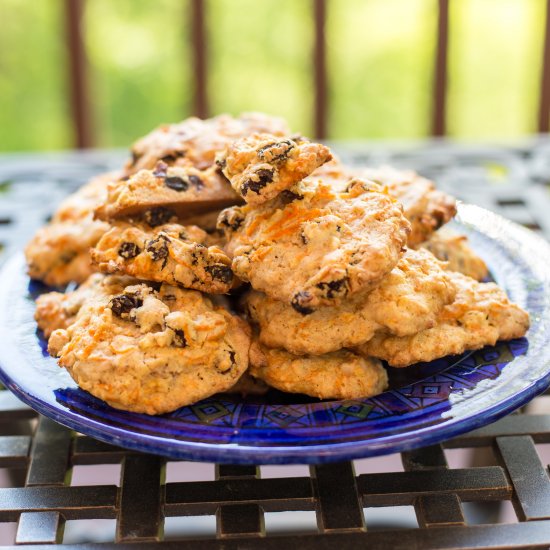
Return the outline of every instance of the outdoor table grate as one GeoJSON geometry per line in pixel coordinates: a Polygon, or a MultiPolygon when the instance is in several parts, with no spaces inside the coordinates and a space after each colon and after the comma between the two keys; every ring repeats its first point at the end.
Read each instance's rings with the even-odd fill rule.
{"type": "MultiPolygon", "coordinates": [[[[12,543],[34,547],[60,542],[88,548],[88,539],[102,546],[131,542],[133,547],[160,545],[168,547],[201,549],[218,548],[282,548],[299,544],[301,548],[502,548],[550,548],[550,479],[546,456],[550,443],[550,397],[539,397],[527,411],[511,415],[491,425],[444,443],[401,454],[401,464],[387,458],[387,471],[372,472],[369,460],[315,466],[269,467],[219,465],[215,467],[184,462],[167,462],[164,458],[124,450],[75,433],[34,412],[5,390],[0,393],[0,529],[13,534],[12,543]],[[448,460],[456,449],[471,450],[475,467],[451,467],[448,460]],[[288,521],[285,529],[273,528],[272,518],[279,512],[292,512],[294,517],[315,519],[306,525],[288,521]],[[69,526],[90,521],[95,534],[76,537],[69,526]],[[402,507],[414,507],[416,527],[400,522],[402,507]],[[499,510],[511,503],[515,514],[510,523],[498,523],[499,510]],[[368,519],[370,510],[387,508],[391,522],[368,519]],[[197,535],[195,527],[209,517],[212,532],[197,535]]],[[[389,147],[352,144],[339,149],[345,160],[374,164],[389,163],[418,169],[461,198],[485,206],[550,237],[550,143],[541,141],[524,147],[474,148],[432,141],[415,147],[389,147]]],[[[123,155],[119,151],[46,155],[6,155],[0,159],[0,263],[13,252],[18,251],[66,193],[96,173],[120,165],[123,155]]]]}

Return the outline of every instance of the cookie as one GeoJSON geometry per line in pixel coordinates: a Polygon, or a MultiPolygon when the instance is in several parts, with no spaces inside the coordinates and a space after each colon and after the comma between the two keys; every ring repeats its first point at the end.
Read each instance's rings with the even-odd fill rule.
{"type": "Polygon", "coordinates": [[[282,350],[270,349],[254,341],[250,349],[250,371],[253,376],[262,380],[270,386],[286,392],[304,394],[321,399],[356,399],[369,397],[383,392],[388,386],[387,374],[379,360],[360,356],[348,350],[342,350],[318,356],[296,356],[282,350]]]}
{"type": "Polygon", "coordinates": [[[105,296],[87,303],[81,308],[74,323],[67,328],[54,331],[49,339],[49,351],[68,372],[80,387],[116,408],[147,414],[162,414],[201,400],[215,393],[228,391],[248,368],[249,328],[245,323],[222,308],[217,308],[200,292],[163,285],[157,291],[145,283],[126,287],[121,293],[105,296]]]}
{"type": "Polygon", "coordinates": [[[395,266],[401,256],[410,228],[399,203],[383,192],[379,185],[361,180],[353,180],[344,192],[337,192],[320,180],[315,182],[302,182],[281,193],[273,200],[255,207],[247,206],[228,209],[222,212],[218,220],[218,227],[224,230],[228,241],[226,250],[233,259],[233,270],[238,277],[275,299],[289,303],[299,312],[305,315],[324,305],[336,305],[356,294],[370,290],[395,266]]]}
{"type": "Polygon", "coordinates": [[[204,170],[214,165],[216,154],[221,151],[232,142],[256,132],[261,133],[269,133],[279,137],[289,135],[290,131],[287,124],[283,119],[259,113],[243,113],[235,118],[228,115],[221,115],[205,120],[193,117],[187,119],[179,123],[162,125],[134,143],[131,148],[132,159],[126,164],[125,171],[129,176],[143,169],[153,169],[159,160],[169,165],[178,165],[195,167],[199,170],[204,170]]]}
{"type": "Polygon", "coordinates": [[[331,153],[328,147],[317,143],[312,143],[302,138],[282,138],[268,134],[252,134],[252,135],[236,141],[227,147],[224,152],[218,155],[216,162],[230,182],[233,188],[248,204],[257,205],[273,198],[282,191],[289,188],[310,174],[318,167],[331,159],[331,153]]]}
{"type": "Polygon", "coordinates": [[[124,222],[116,222],[91,251],[92,261],[100,271],[108,273],[119,273],[133,276],[139,279],[166,283],[210,293],[227,293],[231,288],[234,281],[230,258],[217,246],[205,246],[210,237],[202,230],[195,226],[184,226],[177,224],[166,224],[153,229],[143,225],[134,225],[124,222]]]}
{"type": "Polygon", "coordinates": [[[412,230],[408,240],[408,246],[414,247],[427,240],[434,232],[453,218],[456,213],[456,200],[444,192],[437,190],[433,182],[420,176],[413,171],[402,171],[387,167],[362,169],[358,171],[359,175],[385,186],[390,194],[403,204],[405,215],[411,224],[412,230]]]}
{"type": "Polygon", "coordinates": [[[224,176],[219,173],[218,168],[214,166],[201,170],[188,166],[170,166],[160,161],[153,170],[141,170],[127,179],[118,180],[109,186],[106,201],[95,209],[95,215],[98,219],[109,220],[132,217],[140,220],[153,227],[181,218],[186,218],[217,210],[240,202],[238,195],[234,192],[224,176]]]}
{"type": "Polygon", "coordinates": [[[453,301],[456,292],[450,277],[443,269],[440,262],[426,251],[408,250],[390,273],[384,277],[379,285],[366,295],[350,299],[335,307],[321,307],[305,317],[287,304],[273,299],[258,291],[251,291],[244,299],[246,309],[251,319],[259,325],[259,341],[270,348],[282,348],[294,354],[319,355],[362,344],[372,338],[376,331],[382,330],[401,336],[410,335],[434,326],[442,308],[453,301]]]}
{"type": "Polygon", "coordinates": [[[419,246],[429,251],[439,259],[445,262],[448,270],[459,272],[476,280],[481,281],[488,276],[488,269],[485,263],[472,249],[468,244],[468,238],[464,235],[458,234],[448,228],[443,227],[431,235],[429,239],[419,246]]]}
{"type": "Polygon", "coordinates": [[[47,340],[53,331],[62,328],[67,328],[76,320],[76,316],[83,304],[98,297],[123,291],[124,287],[136,283],[134,279],[127,277],[108,276],[98,273],[94,273],[75,290],[64,293],[58,292],[51,292],[40,295],[36,301],[35,319],[39,328],[43,331],[44,336],[47,340]]]}
{"type": "Polygon", "coordinates": [[[404,367],[419,362],[429,361],[450,355],[462,353],[467,350],[479,349],[487,345],[493,345],[499,340],[508,340],[524,336],[529,327],[529,316],[525,311],[509,300],[503,290],[493,283],[480,283],[459,273],[449,272],[458,291],[454,302],[443,308],[435,326],[409,336],[400,337],[381,332],[377,333],[373,339],[355,349],[362,354],[386,360],[392,367],[404,367]]]}
{"type": "Polygon", "coordinates": [[[29,277],[40,280],[51,286],[63,286],[72,281],[80,283],[86,280],[94,270],[89,259],[89,248],[97,243],[109,226],[102,221],[94,220],[93,210],[105,200],[109,183],[119,177],[119,173],[113,172],[98,176],[65,199],[54,214],[50,223],[38,230],[25,249],[29,277]]]}

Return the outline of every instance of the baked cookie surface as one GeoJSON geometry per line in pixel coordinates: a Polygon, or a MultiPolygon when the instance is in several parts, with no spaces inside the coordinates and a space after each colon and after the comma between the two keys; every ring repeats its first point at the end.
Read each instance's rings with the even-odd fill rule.
{"type": "Polygon", "coordinates": [[[354,294],[372,289],[397,263],[402,254],[410,228],[403,214],[401,205],[382,191],[378,185],[360,180],[353,180],[344,192],[337,192],[320,180],[316,182],[302,182],[280,194],[273,200],[253,208],[249,205],[227,209],[220,214],[217,226],[224,230],[228,241],[225,249],[233,259],[232,267],[236,275],[271,297],[291,304],[298,312],[306,314],[323,305],[335,305],[354,294]]]}
{"type": "Polygon", "coordinates": [[[330,150],[326,146],[316,143],[312,143],[302,138],[282,138],[269,134],[254,134],[230,144],[223,153],[218,156],[216,162],[230,182],[233,188],[246,202],[253,205],[262,203],[273,198],[282,191],[289,188],[310,174],[317,168],[332,158],[330,150]]]}
{"type": "Polygon", "coordinates": [[[270,116],[262,113],[248,112],[235,117],[228,115],[220,115],[209,119],[189,118],[179,123],[161,125],[133,144],[131,148],[132,158],[126,165],[125,170],[127,174],[133,174],[142,169],[153,169],[159,160],[169,165],[177,165],[192,166],[200,170],[204,170],[214,165],[216,154],[223,150],[229,143],[254,133],[268,133],[278,136],[289,135],[290,130],[286,122],[281,118],[270,116]]]}
{"type": "Polygon", "coordinates": [[[97,176],[63,201],[48,224],[39,229],[25,248],[29,277],[40,280],[51,286],[63,286],[72,281],[80,283],[86,280],[93,271],[89,256],[89,248],[95,245],[108,228],[106,223],[94,219],[93,215],[94,209],[104,202],[107,192],[108,185],[121,175],[117,171],[97,176]]]}
{"type": "Polygon", "coordinates": [[[184,226],[177,224],[168,224],[150,228],[143,224],[139,225],[122,222],[116,222],[91,251],[91,257],[98,270],[108,273],[120,273],[133,276],[139,279],[166,283],[210,293],[226,293],[231,289],[234,279],[229,257],[217,246],[207,246],[210,236],[197,226],[184,226]]]}
{"type": "Polygon", "coordinates": [[[80,309],[85,303],[106,295],[121,292],[124,287],[136,283],[135,279],[128,277],[109,276],[99,273],[93,273],[76,290],[63,293],[54,291],[40,295],[36,301],[35,319],[47,340],[54,330],[62,328],[68,328],[75,320],[80,309]]]}
{"type": "Polygon", "coordinates": [[[144,283],[125,287],[121,293],[109,295],[85,303],[78,313],[75,322],[67,328],[54,331],[49,340],[49,353],[58,358],[59,365],[67,370],[78,385],[116,408],[148,414],[161,414],[198,401],[215,393],[230,389],[248,368],[249,328],[245,323],[222,308],[217,308],[199,292],[163,285],[157,291],[144,283]]]}
{"type": "Polygon", "coordinates": [[[253,376],[262,380],[270,386],[289,393],[300,393],[323,399],[350,399],[363,398],[379,394],[387,388],[387,374],[380,361],[376,359],[362,357],[348,350],[343,350],[319,356],[296,356],[284,350],[270,349],[254,341],[250,349],[250,371],[253,376]]]}
{"type": "Polygon", "coordinates": [[[381,332],[377,333],[371,340],[356,348],[362,354],[386,360],[393,367],[403,367],[422,361],[430,361],[444,356],[462,353],[467,350],[479,349],[487,345],[493,345],[499,340],[508,340],[524,336],[529,327],[529,316],[524,310],[510,301],[503,290],[493,283],[481,283],[459,273],[449,272],[457,290],[456,298],[452,303],[444,307],[435,326],[409,336],[400,337],[381,332]]]}
{"type": "Polygon", "coordinates": [[[449,195],[437,189],[432,181],[420,176],[413,171],[406,171],[398,170],[388,167],[362,169],[358,172],[360,176],[374,181],[386,187],[389,193],[403,204],[405,215],[411,224],[412,230],[408,240],[408,246],[413,247],[428,239],[430,235],[453,218],[456,213],[456,200],[449,195]]]}
{"type": "Polygon", "coordinates": [[[111,220],[127,217],[139,218],[153,227],[173,220],[177,217],[186,217],[198,215],[239,203],[239,198],[223,175],[220,174],[217,167],[210,167],[202,171],[190,166],[170,166],[160,161],[153,170],[141,170],[127,179],[121,179],[109,185],[106,199],[95,211],[95,217],[104,220],[111,220]]]}
{"type": "Polygon", "coordinates": [[[391,272],[383,278],[380,284],[366,295],[350,299],[335,307],[321,307],[305,317],[288,304],[273,299],[260,292],[251,291],[244,300],[249,317],[259,325],[259,341],[270,348],[281,348],[298,355],[305,354],[318,355],[361,344],[372,338],[376,331],[383,330],[391,334],[402,336],[409,335],[434,326],[443,307],[453,301],[456,291],[450,276],[443,269],[440,262],[426,251],[408,250],[391,272]]]}
{"type": "Polygon", "coordinates": [[[432,234],[428,240],[420,244],[420,247],[430,251],[436,257],[447,264],[446,268],[450,271],[459,272],[474,279],[481,281],[489,275],[487,266],[483,260],[472,249],[468,244],[467,236],[458,234],[448,228],[444,227],[432,234]]]}

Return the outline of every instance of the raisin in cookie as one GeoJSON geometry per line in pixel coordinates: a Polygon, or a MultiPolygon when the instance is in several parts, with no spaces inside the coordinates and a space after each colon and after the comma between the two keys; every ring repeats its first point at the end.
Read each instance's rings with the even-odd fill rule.
{"type": "Polygon", "coordinates": [[[286,392],[306,394],[321,399],[355,399],[369,397],[384,392],[388,383],[387,374],[379,360],[360,356],[348,350],[342,350],[318,356],[296,356],[286,351],[268,348],[254,341],[250,349],[250,371],[253,376],[262,380],[270,386],[286,392]]]}
{"type": "Polygon", "coordinates": [[[215,393],[229,390],[248,368],[249,328],[245,323],[222,308],[217,308],[200,292],[163,285],[157,291],[144,283],[127,287],[119,294],[109,295],[87,303],[81,308],[74,323],[67,328],[54,331],[49,340],[49,351],[68,372],[80,387],[117,408],[146,414],[161,414],[198,401],[215,393]]]}
{"type": "Polygon", "coordinates": [[[91,258],[100,271],[110,273],[123,273],[140,279],[171,284],[210,293],[227,293],[233,284],[233,273],[231,267],[231,259],[217,246],[205,246],[210,237],[202,230],[195,226],[184,226],[177,224],[168,224],[151,229],[143,225],[134,225],[124,222],[116,222],[91,251],[91,258]]]}
{"type": "Polygon", "coordinates": [[[337,192],[320,180],[316,182],[302,182],[280,194],[273,200],[253,208],[249,205],[225,210],[220,215],[217,226],[225,231],[228,241],[226,249],[233,258],[233,270],[238,277],[251,283],[254,289],[264,292],[271,297],[291,304],[298,312],[306,314],[323,305],[336,305],[348,297],[372,289],[397,263],[402,254],[410,228],[400,205],[376,184],[354,179],[343,192],[337,192]]]}
{"type": "Polygon", "coordinates": [[[431,235],[429,239],[421,244],[420,247],[427,249],[439,259],[447,263],[447,270],[459,272],[479,281],[485,279],[488,275],[488,269],[485,263],[472,249],[468,244],[467,236],[458,234],[446,227],[445,226],[431,235]]]}
{"type": "Polygon", "coordinates": [[[328,147],[317,143],[312,143],[302,138],[281,138],[268,134],[254,134],[248,137],[238,140],[227,147],[225,151],[218,156],[216,161],[236,192],[248,203],[253,205],[260,204],[273,198],[283,190],[289,188],[310,174],[318,167],[331,159],[331,153],[328,147]]]}
{"type": "Polygon", "coordinates": [[[107,276],[100,273],[94,273],[75,290],[64,293],[58,292],[51,292],[40,295],[36,301],[35,319],[47,340],[55,329],[67,328],[76,320],[76,316],[84,303],[105,295],[121,292],[125,286],[136,284],[136,280],[129,277],[107,276]]]}
{"type": "Polygon", "coordinates": [[[89,256],[89,248],[95,245],[108,228],[108,224],[93,219],[93,210],[105,200],[109,183],[116,180],[121,174],[114,172],[101,175],[93,179],[63,201],[53,216],[51,222],[39,229],[26,247],[25,254],[28,266],[28,272],[31,278],[41,280],[52,286],[62,286],[72,281],[80,283],[86,280],[93,271],[89,256]]]}
{"type": "Polygon", "coordinates": [[[170,166],[160,161],[153,170],[141,170],[127,179],[118,180],[109,186],[106,200],[95,211],[96,217],[103,220],[111,220],[126,217],[140,218],[152,227],[167,223],[179,217],[183,218],[223,208],[241,201],[215,166],[201,171],[191,166],[170,166]]]}
{"type": "Polygon", "coordinates": [[[247,311],[251,319],[259,324],[259,342],[273,348],[282,348],[294,354],[318,355],[361,344],[372,338],[376,331],[384,330],[391,334],[402,336],[409,335],[434,326],[442,308],[452,302],[456,292],[450,276],[443,269],[440,262],[426,251],[408,250],[390,273],[382,279],[381,283],[366,295],[350,299],[335,307],[322,307],[308,315],[302,315],[286,303],[275,300],[258,291],[251,291],[244,299],[247,311]]]}
{"type": "Polygon", "coordinates": [[[128,175],[135,173],[142,169],[153,169],[159,160],[169,165],[179,165],[192,166],[200,170],[204,170],[214,165],[216,154],[224,149],[229,143],[254,133],[268,133],[278,136],[289,135],[290,131],[287,124],[283,119],[259,113],[243,113],[237,117],[226,115],[221,115],[205,120],[193,117],[187,119],[179,123],[162,125],[134,143],[131,148],[132,158],[126,165],[125,170],[128,175]]]}
{"type": "Polygon", "coordinates": [[[443,308],[435,326],[412,335],[402,337],[390,335],[384,332],[377,333],[374,338],[357,348],[360,353],[386,360],[392,367],[404,367],[422,361],[429,361],[442,357],[495,344],[499,340],[507,340],[524,336],[529,327],[529,316],[525,311],[509,300],[503,290],[493,283],[480,283],[459,273],[450,273],[457,290],[455,301],[443,308]]]}

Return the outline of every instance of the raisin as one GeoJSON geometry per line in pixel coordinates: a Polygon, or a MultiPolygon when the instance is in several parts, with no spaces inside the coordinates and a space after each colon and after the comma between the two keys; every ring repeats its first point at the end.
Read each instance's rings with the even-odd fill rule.
{"type": "Polygon", "coordinates": [[[171,151],[171,152],[162,157],[160,160],[168,164],[171,164],[175,163],[178,158],[181,158],[185,156],[185,152],[183,151],[171,151]]]}
{"type": "Polygon", "coordinates": [[[230,360],[232,365],[235,365],[236,363],[235,359],[236,355],[235,351],[230,351],[229,354],[230,360]]]}
{"type": "Polygon", "coordinates": [[[244,182],[241,188],[241,192],[244,197],[247,194],[249,190],[257,194],[259,194],[262,188],[267,184],[273,181],[274,174],[274,170],[273,170],[263,168],[258,170],[253,174],[252,178],[244,182]]]}
{"type": "Polygon", "coordinates": [[[310,301],[311,297],[310,293],[306,291],[301,291],[295,294],[291,302],[291,305],[295,310],[303,315],[307,315],[313,313],[313,309],[305,305],[310,301]]]}
{"type": "Polygon", "coordinates": [[[221,264],[216,264],[212,266],[206,266],[205,271],[210,274],[212,278],[228,284],[232,282],[233,278],[233,272],[231,267],[221,264]]]}
{"type": "Polygon", "coordinates": [[[259,159],[265,162],[280,162],[286,160],[291,150],[295,148],[295,144],[290,140],[284,140],[282,141],[270,143],[258,149],[257,154],[259,159]]]}
{"type": "Polygon", "coordinates": [[[65,264],[69,264],[77,255],[76,251],[68,250],[63,252],[62,252],[60,256],[60,261],[65,264]]]}
{"type": "Polygon", "coordinates": [[[164,259],[162,270],[166,265],[169,253],[169,247],[170,239],[161,233],[158,237],[148,242],[146,248],[147,251],[151,256],[154,261],[164,259]]]}
{"type": "Polygon", "coordinates": [[[165,224],[169,222],[171,218],[175,216],[175,213],[171,210],[167,208],[159,206],[160,207],[155,207],[145,212],[143,216],[144,220],[149,226],[154,227],[165,224]]]}
{"type": "Polygon", "coordinates": [[[172,343],[174,347],[179,347],[183,348],[187,346],[187,343],[184,332],[182,329],[177,329],[175,330],[174,331],[174,337],[172,343]]]}
{"type": "Polygon", "coordinates": [[[227,164],[226,158],[217,158],[215,161],[216,166],[221,170],[225,169],[227,164]]]}
{"type": "Polygon", "coordinates": [[[129,314],[131,310],[142,306],[143,302],[142,298],[135,294],[121,294],[113,297],[109,302],[109,306],[115,315],[121,318],[125,315],[129,314]]]}
{"type": "Polygon", "coordinates": [[[167,169],[168,167],[166,163],[164,162],[158,162],[155,167],[154,171],[152,172],[153,176],[158,177],[165,177],[167,173],[167,169]]]}
{"type": "Polygon", "coordinates": [[[189,182],[198,189],[202,189],[204,186],[204,184],[200,177],[199,177],[195,175],[190,175],[189,178],[189,182]]]}
{"type": "Polygon", "coordinates": [[[129,242],[122,242],[118,250],[118,255],[126,259],[130,259],[135,257],[142,251],[135,243],[129,242]]]}
{"type": "Polygon", "coordinates": [[[175,162],[177,158],[174,154],[168,154],[160,158],[161,161],[167,164],[171,164],[175,162]]]}
{"type": "Polygon", "coordinates": [[[279,196],[281,201],[284,205],[289,204],[297,200],[303,200],[303,196],[291,190],[286,189],[282,191],[281,192],[279,196]]]}
{"type": "Polygon", "coordinates": [[[191,255],[192,259],[191,262],[193,266],[197,266],[198,264],[199,256],[203,256],[204,249],[206,249],[206,246],[198,243],[194,243],[194,247],[192,251],[191,250],[191,255]]]}
{"type": "Polygon", "coordinates": [[[348,279],[346,278],[337,280],[328,282],[329,283],[320,283],[315,285],[324,292],[326,297],[331,299],[336,297],[340,295],[346,295],[348,291],[348,279]]]}
{"type": "Polygon", "coordinates": [[[224,227],[233,231],[237,231],[242,225],[245,219],[240,209],[233,208],[229,208],[222,211],[218,219],[218,226],[223,229],[224,227]]]}
{"type": "Polygon", "coordinates": [[[182,178],[178,176],[167,176],[164,180],[164,184],[169,188],[176,191],[180,192],[185,191],[189,188],[189,183],[182,178]]]}
{"type": "Polygon", "coordinates": [[[184,240],[184,241],[188,239],[188,236],[186,232],[182,230],[183,231],[180,231],[178,236],[179,236],[180,239],[184,240]]]}

